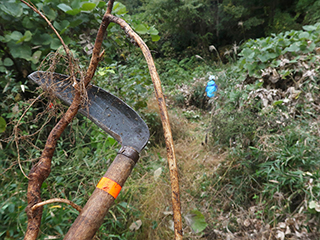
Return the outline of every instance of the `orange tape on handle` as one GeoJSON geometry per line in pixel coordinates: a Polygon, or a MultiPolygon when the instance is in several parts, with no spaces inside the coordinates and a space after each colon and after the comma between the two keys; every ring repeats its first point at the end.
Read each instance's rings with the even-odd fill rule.
{"type": "Polygon", "coordinates": [[[119,184],[112,180],[108,178],[104,177],[103,176],[99,182],[96,187],[103,190],[108,193],[116,199],[121,190],[122,187],[119,184]]]}

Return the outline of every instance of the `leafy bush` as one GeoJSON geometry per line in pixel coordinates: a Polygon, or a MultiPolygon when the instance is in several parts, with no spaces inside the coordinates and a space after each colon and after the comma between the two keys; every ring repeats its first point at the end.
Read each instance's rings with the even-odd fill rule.
{"type": "Polygon", "coordinates": [[[251,40],[242,45],[242,50],[238,55],[242,57],[239,60],[239,73],[245,73],[241,76],[243,81],[247,77],[262,78],[265,80],[269,80],[266,84],[275,83],[280,80],[284,80],[288,78],[295,78],[295,75],[301,73],[300,67],[305,67],[305,64],[314,65],[312,69],[317,70],[319,66],[315,60],[316,58],[315,54],[319,46],[320,23],[303,27],[304,31],[289,31],[275,35],[274,33],[270,37],[251,40]]]}
{"type": "MultiPolygon", "coordinates": [[[[1,10],[5,13],[1,15],[1,29],[2,33],[0,39],[4,47],[0,50],[0,71],[5,73],[5,70],[14,68],[22,73],[22,70],[37,69],[37,64],[51,51],[57,50],[62,45],[51,29],[48,33],[47,23],[37,14],[24,4],[17,0],[12,0],[6,1],[2,0],[1,5],[1,10]]],[[[93,46],[96,31],[91,29],[97,29],[100,23],[106,7],[106,2],[97,0],[92,2],[87,0],[79,1],[65,1],[61,3],[58,1],[52,1],[48,3],[43,0],[38,0],[35,4],[52,23],[62,37],[65,43],[81,57],[82,51],[90,55],[90,50],[93,46]]],[[[122,52],[121,48],[128,47],[130,41],[125,39],[125,35],[116,24],[110,24],[108,31],[108,35],[109,39],[103,43],[106,49],[107,60],[111,60],[116,56],[120,57],[122,52]]],[[[138,18],[129,16],[125,6],[119,2],[115,2],[112,13],[127,20],[139,34],[145,35],[147,39],[151,37],[153,41],[159,40],[158,31],[153,27],[141,22],[138,18]]],[[[88,57],[82,56],[82,61],[87,61],[88,57]]]]}
{"type": "MultiPolygon", "coordinates": [[[[27,174],[33,165],[38,160],[47,137],[53,126],[66,108],[59,101],[48,97],[48,100],[42,96],[37,99],[33,97],[40,92],[35,91],[35,86],[26,81],[26,76],[40,65],[41,70],[54,69],[58,72],[67,73],[63,53],[59,48],[61,44],[43,19],[19,1],[10,0],[0,2],[1,18],[0,29],[0,90],[2,94],[0,113],[0,132],[1,136],[0,149],[0,164],[2,175],[1,186],[5,192],[1,196],[0,215],[0,238],[21,238],[24,233],[26,221],[25,207],[27,206],[26,197],[27,181],[21,170],[27,174]]],[[[53,166],[52,173],[42,186],[42,199],[48,199],[56,197],[67,198],[83,206],[108,165],[115,155],[117,146],[114,140],[80,115],[66,130],[59,141],[53,160],[53,166]]],[[[78,70],[85,67],[89,60],[90,50],[95,37],[96,31],[92,30],[98,27],[106,8],[106,2],[100,1],[53,1],[37,0],[32,2],[47,16],[71,50],[76,64],[80,62],[78,70]]],[[[70,226],[70,219],[74,219],[78,213],[73,209],[62,204],[48,205],[44,209],[41,239],[48,237],[62,237],[70,226]]],[[[108,29],[109,39],[103,43],[107,56],[103,64],[121,59],[136,49],[125,37],[125,33],[115,24],[110,24],[108,29]]],[[[120,94],[126,93],[125,98],[139,109],[146,103],[142,98],[146,95],[144,87],[146,79],[144,69],[132,68],[131,75],[125,66],[115,63],[120,70],[119,74],[129,75],[132,79],[132,83],[129,87],[123,80],[123,89],[120,94]],[[134,81],[138,82],[138,88],[134,86],[134,81]]],[[[102,238],[129,238],[134,234],[127,230],[126,223],[127,215],[133,211],[131,206],[123,207],[126,203],[122,200],[122,204],[113,207],[112,212],[119,216],[116,224],[103,226],[102,238]]],[[[148,41],[155,41],[159,40],[158,32],[154,26],[149,26],[141,21],[138,17],[128,15],[126,8],[123,4],[116,2],[112,13],[123,18],[139,33],[148,41]]]]}
{"type": "Polygon", "coordinates": [[[148,97],[153,90],[152,82],[150,77],[148,68],[142,54],[137,54],[137,56],[131,54],[126,60],[126,65],[118,62],[111,64],[107,67],[99,67],[97,77],[99,84],[99,86],[107,90],[121,98],[136,110],[140,111],[147,106],[148,97]]]}
{"type": "MultiPolygon", "coordinates": [[[[262,206],[265,211],[263,217],[266,222],[282,222],[289,216],[303,212],[310,219],[319,217],[319,208],[318,195],[313,191],[318,189],[319,161],[319,148],[320,136],[318,132],[314,130],[318,124],[316,119],[319,112],[318,86],[319,79],[317,75],[319,67],[317,53],[320,25],[316,24],[312,26],[305,26],[303,31],[293,31],[282,33],[266,38],[250,40],[242,46],[241,56],[236,67],[217,73],[220,83],[219,98],[215,100],[211,126],[213,140],[222,149],[229,149],[228,162],[221,167],[215,183],[232,195],[235,203],[241,206],[262,206]]],[[[312,227],[312,221],[306,220],[306,226],[312,227]]]]}

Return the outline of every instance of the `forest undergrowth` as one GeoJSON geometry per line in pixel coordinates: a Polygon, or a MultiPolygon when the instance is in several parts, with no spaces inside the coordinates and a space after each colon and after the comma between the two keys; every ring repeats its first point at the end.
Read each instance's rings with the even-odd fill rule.
{"type": "MultiPolygon", "coordinates": [[[[181,200],[185,239],[312,239],[319,239],[320,191],[320,130],[319,68],[320,64],[320,24],[305,26],[299,31],[289,31],[263,38],[248,41],[242,45],[234,47],[238,52],[225,55],[230,63],[214,62],[195,55],[179,60],[171,58],[156,60],[169,111],[180,176],[181,200]],[[207,98],[205,91],[209,76],[215,76],[218,91],[213,98],[207,98]]],[[[105,66],[99,67],[95,78],[96,84],[124,100],[137,111],[147,123],[151,134],[150,141],[94,239],[173,239],[173,230],[169,174],[161,124],[147,67],[140,53],[131,49],[118,61],[106,60],[105,66]]],[[[42,92],[24,78],[16,82],[14,70],[6,70],[0,85],[4,96],[1,103],[0,130],[1,134],[0,151],[1,192],[0,197],[0,237],[6,239],[20,239],[24,236],[27,220],[25,209],[27,203],[26,194],[28,182],[23,173],[28,173],[39,158],[48,134],[66,109],[59,100],[45,97],[42,92]]],[[[41,188],[43,199],[61,198],[68,199],[81,206],[85,204],[103,174],[114,158],[119,147],[116,141],[83,116],[79,115],[66,130],[59,141],[52,163],[52,172],[41,188]]],[[[79,212],[61,202],[44,206],[41,229],[39,239],[62,239],[79,212]]],[[[143,25],[154,39],[158,33],[154,28],[143,25]]],[[[7,41],[16,41],[17,34],[7,35],[7,41]]],[[[116,10],[122,14],[126,8],[119,3],[116,10]]],[[[62,62],[54,71],[64,71],[62,62]]],[[[110,38],[118,39],[115,28],[110,38]]],[[[63,53],[58,50],[55,55],[63,59],[63,53]]],[[[136,22],[136,29],[142,29],[140,23],[136,22]]],[[[10,67],[11,62],[7,59],[6,64],[10,67]]]]}
{"type": "MultiPolygon", "coordinates": [[[[318,191],[319,187],[319,145],[320,141],[319,128],[319,58],[318,54],[319,24],[304,26],[302,31],[290,31],[264,38],[249,41],[243,45],[239,57],[234,63],[227,66],[217,65],[187,84],[179,83],[169,90],[171,94],[168,102],[174,112],[186,120],[183,137],[176,141],[178,148],[177,152],[181,170],[182,198],[186,197],[183,202],[187,237],[193,239],[319,239],[318,223],[320,208],[318,191]],[[207,98],[204,91],[209,75],[214,75],[219,88],[218,94],[212,99],[207,98]]],[[[175,125],[173,117],[173,130],[175,125]]]]}

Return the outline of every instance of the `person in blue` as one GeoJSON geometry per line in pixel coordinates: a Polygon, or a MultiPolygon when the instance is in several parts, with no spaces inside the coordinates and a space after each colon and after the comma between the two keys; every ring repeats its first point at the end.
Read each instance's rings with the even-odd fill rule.
{"type": "Polygon", "coordinates": [[[214,80],[217,78],[213,75],[210,75],[209,78],[209,82],[207,83],[206,90],[205,90],[207,94],[208,97],[210,98],[214,97],[215,93],[218,89],[218,87],[214,80]]]}

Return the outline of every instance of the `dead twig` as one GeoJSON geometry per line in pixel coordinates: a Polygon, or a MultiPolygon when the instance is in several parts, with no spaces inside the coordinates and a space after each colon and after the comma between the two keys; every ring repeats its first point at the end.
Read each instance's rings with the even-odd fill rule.
{"type": "Polygon", "coordinates": [[[26,178],[29,179],[29,178],[25,173],[21,165],[20,153],[19,148],[18,130],[18,126],[19,126],[22,119],[28,111],[33,105],[44,93],[42,93],[31,103],[21,116],[18,121],[16,125],[15,125],[13,130],[14,134],[14,138],[17,150],[18,158],[18,164],[21,171],[26,178]]]}
{"type": "Polygon", "coordinates": [[[63,203],[65,203],[71,206],[79,212],[83,211],[82,210],[82,208],[78,205],[67,199],[55,198],[51,199],[50,199],[36,204],[32,206],[31,210],[33,211],[40,207],[44,206],[45,205],[58,202],[63,203]]]}
{"type": "Polygon", "coordinates": [[[171,185],[172,193],[172,199],[173,215],[175,231],[175,240],[182,239],[183,234],[182,229],[182,224],[181,209],[179,187],[179,180],[176,158],[169,118],[164,97],[162,91],[161,82],[154,63],[150,50],[138,34],[136,34],[128,24],[124,20],[110,14],[103,16],[106,17],[108,21],[113,22],[119,24],[121,28],[125,31],[126,35],[129,37],[139,46],[143,53],[148,65],[150,75],[153,82],[154,88],[160,111],[160,114],[163,127],[165,140],[167,149],[167,155],[170,172],[171,185]]]}

